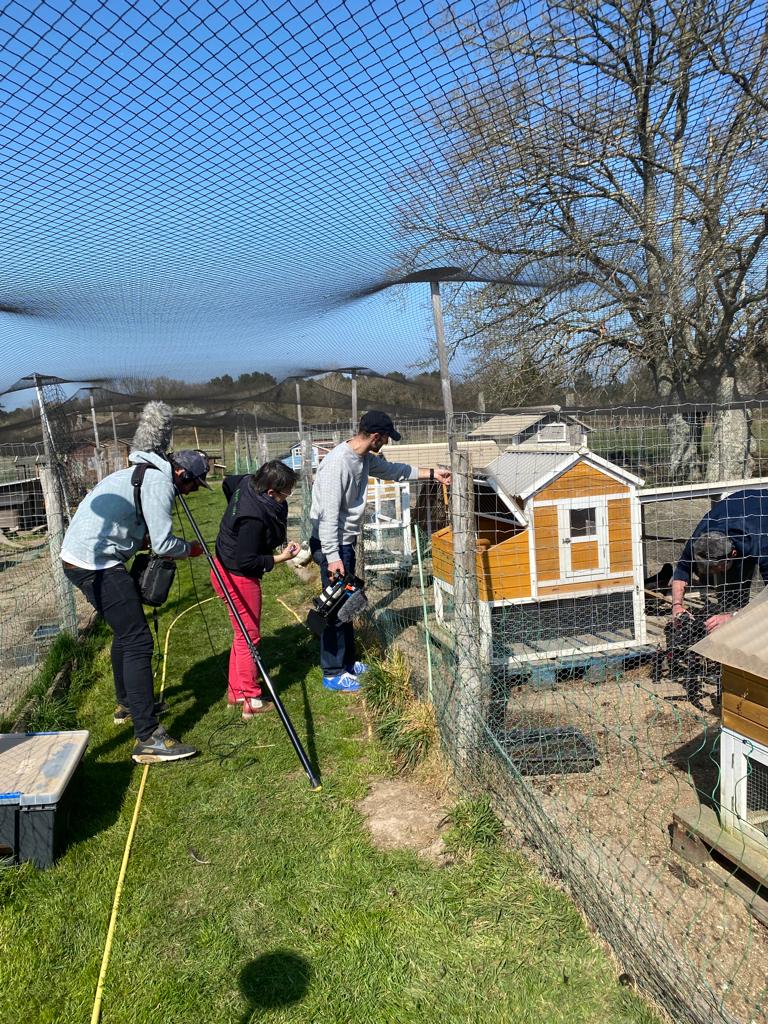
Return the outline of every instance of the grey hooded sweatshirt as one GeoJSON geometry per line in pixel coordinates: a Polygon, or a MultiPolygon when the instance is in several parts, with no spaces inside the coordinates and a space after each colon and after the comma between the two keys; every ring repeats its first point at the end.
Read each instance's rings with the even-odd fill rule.
{"type": "Polygon", "coordinates": [[[131,480],[133,468],[120,470],[105,477],[80,503],[65,534],[61,552],[61,559],[80,568],[101,570],[124,563],[144,547],[145,536],[149,535],[152,552],[162,556],[176,558],[188,557],[191,544],[173,535],[172,512],[176,495],[170,462],[155,453],[137,451],[128,456],[131,463],[149,462],[157,468],[146,471],[141,488],[141,503],[143,515],[137,519],[131,480]]]}

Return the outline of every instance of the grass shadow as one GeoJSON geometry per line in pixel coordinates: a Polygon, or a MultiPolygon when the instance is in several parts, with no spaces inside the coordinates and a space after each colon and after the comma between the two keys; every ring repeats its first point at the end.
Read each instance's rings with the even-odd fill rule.
{"type": "Polygon", "coordinates": [[[309,987],[311,976],[311,968],[309,962],[302,956],[287,949],[278,949],[272,952],[263,954],[245,965],[241,970],[239,978],[240,988],[249,1005],[248,1009],[242,1019],[242,1024],[258,1019],[257,1015],[259,1010],[268,1010],[290,1005],[303,999],[309,987]]]}
{"type": "Polygon", "coordinates": [[[103,754],[105,746],[116,746],[124,742],[126,736],[122,735],[86,754],[73,780],[66,804],[64,830],[64,848],[87,840],[110,828],[119,817],[131,778],[134,765],[129,757],[118,761],[103,761],[98,755],[103,754]]]}
{"type": "Polygon", "coordinates": [[[165,689],[163,696],[169,702],[170,708],[169,715],[162,720],[171,735],[178,739],[183,739],[207,714],[214,705],[226,699],[229,650],[206,658],[194,664],[185,672],[179,683],[165,689]],[[189,706],[179,713],[174,713],[175,699],[185,700],[190,697],[194,698],[189,706]]]}

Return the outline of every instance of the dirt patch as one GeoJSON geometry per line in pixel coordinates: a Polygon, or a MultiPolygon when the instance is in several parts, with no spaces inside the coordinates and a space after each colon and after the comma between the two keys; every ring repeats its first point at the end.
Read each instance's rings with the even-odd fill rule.
{"type": "Polygon", "coordinates": [[[441,835],[446,823],[446,810],[427,789],[409,780],[379,780],[373,784],[367,796],[358,804],[358,808],[365,818],[374,846],[382,850],[410,849],[425,859],[442,866],[452,861],[441,835]]]}

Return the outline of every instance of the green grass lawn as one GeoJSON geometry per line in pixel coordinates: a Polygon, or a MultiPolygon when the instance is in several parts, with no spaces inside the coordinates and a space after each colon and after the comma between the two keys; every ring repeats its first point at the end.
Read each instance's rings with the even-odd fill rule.
{"type": "MultiPolygon", "coordinates": [[[[497,846],[444,868],[433,867],[408,852],[383,853],[373,849],[356,806],[372,779],[387,772],[387,759],[375,741],[369,742],[357,698],[323,691],[314,640],[275,598],[299,605],[301,590],[285,567],[266,577],[263,652],[307,751],[322,773],[323,791],[313,793],[275,714],[244,724],[226,708],[225,683],[230,629],[223,605],[213,600],[182,618],[170,636],[166,692],[172,710],[165,723],[173,735],[195,743],[202,753],[192,761],[150,768],[106,982],[101,1019],[109,1024],[244,1024],[248,1021],[371,1024],[395,1022],[655,1022],[646,1005],[616,981],[617,972],[563,894],[544,883],[519,855],[497,846]]],[[[90,1015],[120,861],[143,769],[131,763],[132,729],[111,725],[113,699],[107,651],[98,658],[93,683],[81,696],[77,721],[92,732],[88,754],[73,787],[68,849],[52,869],[42,872],[27,867],[0,871],[0,1022],[84,1022],[90,1015]]],[[[162,612],[161,637],[173,617],[194,601],[192,577],[183,565],[178,594],[162,612]]],[[[191,501],[207,536],[214,532],[220,497],[196,494],[191,501]]],[[[211,595],[202,558],[191,565],[201,599],[211,595]]]]}

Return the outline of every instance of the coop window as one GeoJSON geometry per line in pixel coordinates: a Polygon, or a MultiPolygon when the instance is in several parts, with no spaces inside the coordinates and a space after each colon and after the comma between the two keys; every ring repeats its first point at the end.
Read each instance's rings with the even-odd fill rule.
{"type": "Polygon", "coordinates": [[[537,438],[540,443],[555,442],[563,442],[567,440],[567,425],[563,423],[554,423],[543,426],[539,431],[537,438]]]}
{"type": "Polygon", "coordinates": [[[585,508],[572,508],[570,511],[570,533],[572,538],[597,537],[597,520],[595,507],[587,507],[585,508]]]}

